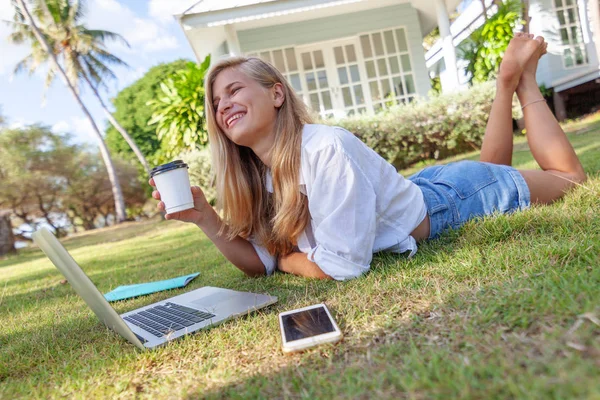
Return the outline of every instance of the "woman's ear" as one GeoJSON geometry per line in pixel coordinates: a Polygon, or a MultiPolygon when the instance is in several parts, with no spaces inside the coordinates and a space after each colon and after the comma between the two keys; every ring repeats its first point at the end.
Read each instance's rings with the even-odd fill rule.
{"type": "Polygon", "coordinates": [[[280,83],[275,83],[273,87],[272,88],[272,93],[273,97],[274,105],[277,108],[281,107],[285,100],[285,94],[283,89],[283,85],[280,83]]]}

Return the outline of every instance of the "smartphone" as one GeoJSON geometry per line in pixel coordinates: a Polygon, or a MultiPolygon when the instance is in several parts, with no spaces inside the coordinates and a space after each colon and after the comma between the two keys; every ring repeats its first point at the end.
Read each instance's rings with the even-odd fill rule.
{"type": "Polygon", "coordinates": [[[282,336],[282,345],[283,351],[287,353],[301,350],[324,343],[338,342],[342,337],[342,333],[324,303],[310,306],[280,313],[279,316],[280,327],[282,336]]]}

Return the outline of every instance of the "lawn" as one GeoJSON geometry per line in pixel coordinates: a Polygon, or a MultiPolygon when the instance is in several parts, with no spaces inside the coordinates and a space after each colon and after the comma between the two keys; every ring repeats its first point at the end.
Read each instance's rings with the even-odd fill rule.
{"type": "MultiPolygon", "coordinates": [[[[283,274],[254,279],[248,278],[227,262],[198,229],[176,222],[153,220],[88,232],[62,241],[101,291],[106,292],[117,286],[202,272],[186,289],[159,293],[113,304],[119,313],[206,285],[278,295],[279,303],[253,314],[201,332],[152,351],[142,352],[102,325],[38,248],[28,248],[0,262],[0,398],[291,398],[558,398],[600,398],[600,125],[597,118],[566,124],[566,130],[590,177],[587,183],[568,194],[565,199],[549,207],[538,207],[508,216],[498,216],[475,222],[421,246],[415,258],[386,254],[376,255],[370,274],[350,282],[316,281],[283,274]],[[343,343],[319,347],[300,354],[284,355],[281,350],[278,312],[325,301],[344,333],[343,343]]],[[[534,168],[525,140],[519,137],[515,147],[515,167],[534,168]]],[[[477,152],[459,158],[477,158],[477,152]]]]}

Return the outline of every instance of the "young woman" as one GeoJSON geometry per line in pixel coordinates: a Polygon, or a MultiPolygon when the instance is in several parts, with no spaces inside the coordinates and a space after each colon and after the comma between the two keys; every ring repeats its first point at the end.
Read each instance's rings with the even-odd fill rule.
{"type": "MultiPolygon", "coordinates": [[[[415,254],[416,242],[436,237],[446,229],[457,228],[469,219],[499,212],[508,213],[529,207],[530,203],[547,204],[559,199],[568,190],[587,178],[571,145],[543,99],[535,79],[537,65],[547,46],[543,38],[518,33],[508,46],[497,80],[497,90],[483,142],[480,162],[467,161],[426,168],[408,179],[403,178],[393,167],[353,135],[341,128],[312,124],[306,108],[280,73],[270,65],[256,58],[231,58],[214,64],[206,79],[206,108],[209,138],[216,180],[217,199],[223,218],[209,205],[199,187],[191,187],[195,203],[194,209],[166,215],[170,219],[194,223],[210,238],[229,261],[250,276],[270,274],[276,269],[301,276],[342,280],[356,277],[368,271],[373,252],[384,251],[415,254]],[[513,140],[511,109],[515,90],[523,108],[529,146],[542,170],[518,171],[511,167],[513,140]]],[[[160,200],[160,194],[155,190],[152,197],[160,200]]],[[[159,201],[158,208],[164,211],[164,203],[159,201]]]]}

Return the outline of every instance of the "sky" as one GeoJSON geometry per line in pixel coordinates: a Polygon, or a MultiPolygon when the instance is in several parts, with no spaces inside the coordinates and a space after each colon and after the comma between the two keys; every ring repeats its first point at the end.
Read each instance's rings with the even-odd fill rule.
{"type": "MultiPolygon", "coordinates": [[[[197,0],[87,0],[85,17],[83,21],[88,28],[107,30],[120,34],[129,42],[130,48],[116,42],[107,42],[107,49],[127,63],[129,68],[113,67],[117,81],[108,82],[108,90],[103,90],[102,97],[107,105],[111,104],[109,99],[144,75],[152,66],[182,58],[196,61],[192,49],[173,15],[190,7],[197,0]]],[[[8,42],[7,37],[12,31],[6,23],[0,22],[0,113],[7,121],[9,127],[21,127],[29,124],[38,123],[48,126],[56,133],[72,133],[74,142],[81,143],[97,144],[97,140],[87,119],[71,94],[58,75],[46,94],[45,104],[43,100],[46,69],[42,68],[31,75],[26,72],[14,75],[13,70],[16,63],[30,53],[27,45],[16,46],[8,42]]],[[[84,89],[82,93],[82,98],[103,133],[108,122],[97,100],[89,91],[84,89]]],[[[0,0],[0,21],[12,21],[13,11],[10,0],[0,0]]]]}

